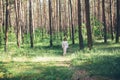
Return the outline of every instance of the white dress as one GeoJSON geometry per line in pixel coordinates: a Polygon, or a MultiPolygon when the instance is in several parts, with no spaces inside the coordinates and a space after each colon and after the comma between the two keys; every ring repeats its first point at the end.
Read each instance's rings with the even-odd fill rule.
{"type": "Polygon", "coordinates": [[[67,41],[63,41],[62,44],[62,48],[68,48],[68,42],[67,41]]]}
{"type": "Polygon", "coordinates": [[[63,57],[65,55],[68,47],[68,42],[67,41],[63,41],[62,43],[63,53],[63,57]]]}

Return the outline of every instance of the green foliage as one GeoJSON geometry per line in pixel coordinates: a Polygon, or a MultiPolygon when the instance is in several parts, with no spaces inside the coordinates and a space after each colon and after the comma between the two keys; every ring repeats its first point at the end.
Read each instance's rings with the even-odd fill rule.
{"type": "Polygon", "coordinates": [[[96,17],[92,16],[91,17],[91,22],[92,30],[94,37],[99,38],[97,39],[101,39],[103,35],[103,25],[102,24],[96,17]]]}
{"type": "Polygon", "coordinates": [[[24,34],[24,44],[29,44],[30,42],[30,34],[28,33],[29,34],[24,34]]]}
{"type": "Polygon", "coordinates": [[[9,32],[8,35],[8,41],[11,42],[16,42],[16,34],[12,32],[9,32]]]}

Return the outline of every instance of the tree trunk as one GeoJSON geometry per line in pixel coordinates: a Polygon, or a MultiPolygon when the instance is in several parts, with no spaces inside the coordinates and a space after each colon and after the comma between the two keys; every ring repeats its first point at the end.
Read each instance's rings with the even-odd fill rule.
{"type": "Polygon", "coordinates": [[[116,43],[120,42],[119,41],[119,36],[120,24],[120,1],[118,0],[117,1],[117,7],[116,5],[117,11],[117,19],[116,32],[116,43]]]}
{"type": "Polygon", "coordinates": [[[70,39],[72,39],[71,30],[71,25],[70,14],[69,15],[70,11],[69,2],[68,3],[68,17],[69,21],[68,19],[69,29],[69,35],[70,39]]]}
{"type": "Polygon", "coordinates": [[[86,25],[87,33],[88,43],[87,43],[90,50],[92,49],[92,35],[90,22],[90,11],[89,0],[85,0],[85,4],[86,16],[86,25]]]}
{"type": "Polygon", "coordinates": [[[6,18],[5,31],[5,45],[4,50],[7,51],[8,39],[8,23],[9,19],[8,21],[9,17],[9,2],[10,1],[6,0],[6,18]]]}
{"type": "Polygon", "coordinates": [[[98,20],[100,20],[100,0],[98,0],[98,1],[97,5],[98,3],[97,12],[98,10],[97,14],[98,12],[97,18],[98,16],[98,20]]]}
{"type": "Polygon", "coordinates": [[[71,17],[71,21],[72,33],[72,44],[75,44],[74,36],[74,32],[73,21],[73,16],[72,18],[73,14],[72,9],[72,4],[71,0],[69,0],[70,5],[71,17]]]}
{"type": "Polygon", "coordinates": [[[111,39],[113,40],[114,39],[113,32],[112,19],[112,0],[110,0],[110,23],[111,35],[111,39]]]}
{"type": "Polygon", "coordinates": [[[59,27],[60,31],[59,29],[60,35],[60,40],[62,40],[62,31],[61,18],[61,0],[59,0],[59,27]]]}
{"type": "Polygon", "coordinates": [[[79,48],[82,49],[84,48],[83,39],[82,33],[81,22],[81,2],[80,1],[82,0],[78,0],[78,24],[79,36],[79,48]]]}
{"type": "Polygon", "coordinates": [[[104,29],[103,28],[104,34],[104,43],[107,43],[107,35],[106,22],[105,9],[105,0],[102,0],[102,18],[104,29]]]}
{"type": "Polygon", "coordinates": [[[2,12],[2,7],[3,3],[2,5],[2,0],[0,2],[0,14],[1,12],[0,17],[0,45],[1,47],[2,39],[2,35],[1,37],[2,33],[2,15],[3,17],[2,12]]]}
{"type": "Polygon", "coordinates": [[[5,9],[4,0],[2,0],[3,8],[2,15],[3,13],[2,19],[3,17],[2,21],[3,33],[5,33],[5,17],[4,12],[5,14],[5,9]]]}
{"type": "Polygon", "coordinates": [[[34,46],[33,41],[33,27],[32,14],[32,0],[29,0],[29,24],[30,36],[30,40],[31,48],[35,47],[34,46]]]}
{"type": "Polygon", "coordinates": [[[17,37],[17,44],[18,48],[20,48],[21,36],[21,24],[20,26],[21,17],[20,19],[21,15],[20,14],[21,2],[20,0],[14,0],[15,4],[14,2],[15,6],[15,10],[16,18],[16,22],[17,34],[16,33],[17,37]]]}
{"type": "Polygon", "coordinates": [[[0,17],[0,31],[1,33],[2,21],[2,15],[3,17],[2,12],[2,0],[0,2],[0,14],[1,12],[0,17]]]}
{"type": "Polygon", "coordinates": [[[52,40],[52,11],[51,0],[49,0],[49,21],[50,33],[50,47],[54,46],[53,45],[52,40]]]}

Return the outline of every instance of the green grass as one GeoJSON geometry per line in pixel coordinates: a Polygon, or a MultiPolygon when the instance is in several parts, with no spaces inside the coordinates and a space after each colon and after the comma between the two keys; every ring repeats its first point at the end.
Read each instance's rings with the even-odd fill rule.
{"type": "Polygon", "coordinates": [[[119,80],[120,78],[120,68],[119,70],[120,66],[120,51],[119,47],[120,48],[119,44],[111,44],[113,43],[104,44],[100,43],[102,44],[97,44],[95,45],[93,50],[89,51],[86,50],[81,52],[81,55],[79,51],[77,56],[79,57],[74,57],[76,58],[72,59],[72,66],[77,67],[75,68],[82,70],[80,69],[88,71],[90,76],[101,76],[108,77],[114,80],[115,78],[115,80],[119,80]]]}
{"type": "Polygon", "coordinates": [[[70,45],[66,56],[64,57],[62,56],[62,52],[61,43],[59,40],[56,44],[55,42],[53,47],[49,47],[49,41],[46,40],[45,42],[37,43],[35,43],[35,45],[33,49],[29,47],[31,45],[27,44],[21,45],[21,48],[17,48],[16,43],[13,42],[9,43],[8,50],[5,54],[3,47],[4,46],[0,46],[0,80],[72,80],[72,78],[76,71],[82,70],[86,71],[88,77],[89,76],[91,78],[96,77],[97,78],[96,80],[119,80],[120,78],[120,46],[119,44],[115,44],[111,42],[106,44],[99,42],[95,43],[93,48],[90,52],[86,47],[84,50],[79,50],[78,45],[79,44],[71,45],[70,45]],[[98,75],[99,77],[103,77],[102,79],[98,79],[98,75]]]}
{"type": "Polygon", "coordinates": [[[71,69],[70,69],[66,66],[59,66],[53,65],[56,63],[54,62],[49,62],[45,63],[41,62],[1,62],[2,66],[1,64],[1,69],[3,70],[0,70],[2,73],[0,73],[1,77],[4,77],[0,79],[13,80],[54,80],[58,79],[63,80],[67,79],[69,80],[72,73],[71,69]]]}

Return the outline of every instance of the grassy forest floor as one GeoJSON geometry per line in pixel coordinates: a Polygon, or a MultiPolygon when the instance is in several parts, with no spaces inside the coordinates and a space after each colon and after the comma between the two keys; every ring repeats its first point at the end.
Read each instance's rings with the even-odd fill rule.
{"type": "Polygon", "coordinates": [[[78,44],[73,45],[69,45],[69,48],[66,56],[62,56],[62,49],[60,43],[59,44],[54,46],[51,48],[45,43],[37,43],[33,49],[28,46],[30,45],[22,45],[21,48],[18,49],[15,43],[9,43],[8,50],[5,54],[4,50],[2,45],[0,48],[0,80],[120,80],[120,44],[110,43],[105,44],[101,42],[96,42],[98,43],[94,43],[94,46],[92,50],[90,51],[86,48],[83,50],[79,50],[78,45],[78,44]]]}

